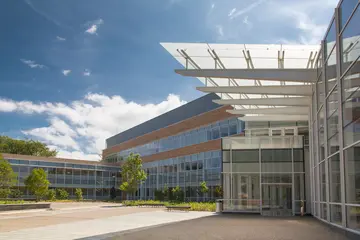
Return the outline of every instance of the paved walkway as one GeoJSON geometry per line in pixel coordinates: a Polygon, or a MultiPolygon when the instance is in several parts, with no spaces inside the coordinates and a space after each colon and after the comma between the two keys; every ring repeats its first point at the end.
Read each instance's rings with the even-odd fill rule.
{"type": "MultiPolygon", "coordinates": [[[[293,217],[283,218],[255,216],[241,215],[223,214],[198,219],[141,230],[128,233],[120,233],[116,236],[109,237],[108,240],[169,240],[167,239],[186,240],[192,239],[201,240],[350,240],[347,236],[331,228],[317,220],[311,217],[293,217]]],[[[353,239],[360,239],[360,238],[350,238],[353,239]]]]}
{"type": "Polygon", "coordinates": [[[212,215],[214,213],[202,212],[167,212],[163,210],[144,208],[118,207],[120,208],[104,208],[100,210],[76,211],[64,213],[57,213],[53,216],[51,211],[44,213],[33,213],[34,217],[23,217],[19,216],[14,219],[0,217],[0,240],[18,239],[19,240],[38,240],[79,239],[83,238],[92,239],[102,239],[101,235],[141,228],[148,227],[204,217],[212,215]],[[94,219],[89,219],[91,217],[94,219]]]}

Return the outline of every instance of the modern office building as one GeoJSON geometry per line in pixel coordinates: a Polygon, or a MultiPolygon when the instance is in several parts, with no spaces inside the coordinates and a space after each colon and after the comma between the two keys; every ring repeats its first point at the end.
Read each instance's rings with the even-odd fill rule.
{"type": "Polygon", "coordinates": [[[187,200],[202,200],[215,197],[215,187],[221,185],[220,179],[221,175],[221,137],[242,135],[244,128],[243,122],[239,121],[237,117],[225,112],[232,107],[220,106],[212,101],[221,99],[215,94],[209,94],[202,97],[114,136],[106,140],[107,148],[103,151],[104,161],[112,163],[116,162],[121,163],[132,152],[141,154],[143,162],[143,166],[148,176],[146,181],[140,186],[134,198],[141,199],[154,199],[154,193],[156,189],[163,189],[165,185],[172,187],[180,186],[184,192],[187,200]],[[210,190],[209,194],[205,196],[200,196],[196,191],[201,181],[206,181],[210,190]]]}
{"type": "MultiPolygon", "coordinates": [[[[120,167],[112,164],[105,164],[93,161],[78,160],[72,159],[54,158],[31,156],[11,154],[4,154],[1,155],[10,163],[13,170],[17,175],[17,182],[16,186],[22,193],[22,198],[33,198],[29,192],[25,187],[24,180],[34,168],[43,168],[47,173],[47,177],[51,184],[48,188],[52,189],[61,188],[66,190],[69,194],[69,198],[75,198],[75,188],[81,188],[84,199],[110,199],[110,190],[113,186],[117,188],[121,180],[120,167]]],[[[120,196],[119,190],[116,195],[120,196]]]]}
{"type": "Polygon", "coordinates": [[[224,211],[247,211],[258,212],[264,215],[284,215],[299,213],[302,200],[306,211],[322,221],[360,235],[360,51],[360,1],[343,0],[339,2],[320,46],[259,45],[197,44],[163,43],[164,48],[183,65],[184,69],[174,70],[184,76],[197,77],[205,86],[196,88],[206,93],[215,93],[222,99],[214,101],[223,106],[230,106],[234,109],[227,111],[245,122],[245,137],[231,136],[222,139],[222,182],[224,193],[224,211]],[[294,122],[308,121],[308,128],[300,128],[294,122]]]}

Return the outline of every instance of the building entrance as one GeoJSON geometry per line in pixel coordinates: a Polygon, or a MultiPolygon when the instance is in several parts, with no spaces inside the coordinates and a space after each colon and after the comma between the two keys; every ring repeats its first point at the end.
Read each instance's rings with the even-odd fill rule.
{"type": "Polygon", "coordinates": [[[261,213],[265,216],[293,216],[293,209],[292,188],[292,184],[283,184],[279,183],[275,184],[273,183],[268,184],[262,183],[262,209],[261,213]]]}

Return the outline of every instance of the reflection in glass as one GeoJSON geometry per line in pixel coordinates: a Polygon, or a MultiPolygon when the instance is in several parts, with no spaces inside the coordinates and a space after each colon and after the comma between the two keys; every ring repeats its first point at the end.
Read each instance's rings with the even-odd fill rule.
{"type": "Polygon", "coordinates": [[[350,21],[343,31],[341,38],[342,44],[342,55],[343,53],[342,64],[341,69],[343,74],[353,61],[357,59],[360,55],[360,44],[359,39],[360,35],[359,30],[360,14],[360,10],[358,7],[356,11],[350,21]]]}
{"type": "Polygon", "coordinates": [[[345,150],[344,155],[345,163],[346,185],[346,203],[360,204],[360,144],[358,144],[354,146],[345,150]]]}
{"type": "Polygon", "coordinates": [[[330,202],[341,202],[341,193],[340,174],[340,163],[339,154],[337,154],[335,155],[329,159],[329,182],[330,198],[330,202]]]}

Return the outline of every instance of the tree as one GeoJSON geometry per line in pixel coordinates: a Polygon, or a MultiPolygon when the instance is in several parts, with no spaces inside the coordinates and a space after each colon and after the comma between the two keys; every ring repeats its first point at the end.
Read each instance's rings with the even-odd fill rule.
{"type": "Polygon", "coordinates": [[[82,189],[80,188],[76,188],[75,191],[75,193],[77,201],[79,201],[83,200],[83,196],[82,189]]]}
{"type": "Polygon", "coordinates": [[[5,153],[14,154],[31,155],[35,156],[54,157],[57,155],[57,151],[49,149],[46,145],[38,141],[28,140],[21,140],[13,139],[9,137],[5,136],[0,136],[0,152],[5,153]]]}
{"type": "Polygon", "coordinates": [[[16,175],[11,167],[11,166],[8,161],[3,159],[2,155],[0,153],[0,198],[7,198],[11,192],[10,188],[15,185],[16,181],[16,175]]]}
{"type": "Polygon", "coordinates": [[[120,190],[124,191],[128,193],[133,194],[137,191],[139,186],[142,182],[146,180],[147,177],[145,172],[142,168],[142,161],[140,155],[131,153],[128,157],[125,162],[122,166],[122,183],[120,186],[120,190]]]}
{"type": "Polygon", "coordinates": [[[218,197],[222,197],[223,192],[222,191],[222,187],[220,186],[216,186],[215,189],[214,193],[215,191],[215,197],[220,198],[218,197]]]}
{"type": "Polygon", "coordinates": [[[208,192],[209,190],[205,181],[202,181],[200,184],[200,192],[204,194],[208,192]]]}
{"type": "Polygon", "coordinates": [[[50,184],[50,183],[47,179],[47,175],[43,168],[36,168],[38,169],[33,169],[29,176],[25,178],[24,182],[27,189],[36,197],[36,201],[38,201],[44,197],[48,192],[48,188],[50,184]]]}

